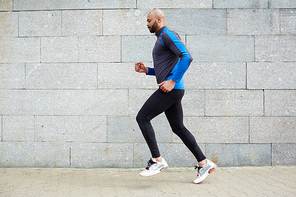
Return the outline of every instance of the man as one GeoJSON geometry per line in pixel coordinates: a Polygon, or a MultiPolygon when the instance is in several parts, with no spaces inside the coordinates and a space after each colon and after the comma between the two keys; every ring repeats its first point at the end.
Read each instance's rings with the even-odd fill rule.
{"type": "Polygon", "coordinates": [[[155,75],[159,87],[160,88],[153,93],[140,110],[136,118],[137,121],[150,150],[152,157],[148,162],[146,169],[140,173],[141,176],[146,177],[155,175],[168,168],[168,164],[166,163],[165,159],[161,157],[157,144],[154,131],[150,121],[155,117],[163,112],[164,112],[169,122],[173,132],[180,137],[189,150],[194,154],[198,162],[198,173],[197,177],[194,181],[194,183],[200,183],[216,168],[215,164],[206,158],[197,144],[193,135],[187,130],[183,124],[183,113],[181,104],[181,100],[184,94],[184,85],[183,76],[192,61],[192,58],[187,49],[176,32],[169,30],[166,26],[164,13],[159,9],[153,9],[147,16],[147,26],[151,33],[155,33],[157,39],[152,53],[153,57],[154,68],[145,67],[142,62],[135,63],[135,71],[141,73],[145,73],[148,75],[155,75]]]}

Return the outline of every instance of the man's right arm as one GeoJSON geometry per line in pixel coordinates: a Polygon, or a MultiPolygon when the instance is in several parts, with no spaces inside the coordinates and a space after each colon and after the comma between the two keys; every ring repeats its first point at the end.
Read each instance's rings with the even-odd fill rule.
{"type": "Polygon", "coordinates": [[[135,65],[135,71],[141,73],[146,73],[148,75],[155,75],[154,68],[145,67],[143,63],[141,62],[136,62],[135,65]]]}

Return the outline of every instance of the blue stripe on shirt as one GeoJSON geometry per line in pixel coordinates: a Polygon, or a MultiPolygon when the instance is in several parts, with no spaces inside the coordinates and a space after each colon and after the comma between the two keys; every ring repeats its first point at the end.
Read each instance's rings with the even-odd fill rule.
{"type": "MultiPolygon", "coordinates": [[[[183,76],[188,68],[190,63],[190,55],[188,51],[182,42],[177,38],[175,34],[166,28],[162,31],[165,33],[169,36],[178,49],[181,51],[182,55],[178,62],[175,66],[171,74],[168,79],[168,80],[171,79],[177,83],[182,81],[183,76]]],[[[184,87],[184,83],[183,85],[179,84],[184,87]]],[[[176,85],[175,88],[177,89],[176,85]]]]}

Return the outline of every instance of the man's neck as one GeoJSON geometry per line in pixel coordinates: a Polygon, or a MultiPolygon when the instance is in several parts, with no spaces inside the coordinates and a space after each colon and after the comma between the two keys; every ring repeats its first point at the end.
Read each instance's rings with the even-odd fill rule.
{"type": "Polygon", "coordinates": [[[162,27],[158,29],[158,30],[155,34],[156,36],[160,36],[159,35],[164,28],[165,27],[167,26],[162,26],[162,27]]]}

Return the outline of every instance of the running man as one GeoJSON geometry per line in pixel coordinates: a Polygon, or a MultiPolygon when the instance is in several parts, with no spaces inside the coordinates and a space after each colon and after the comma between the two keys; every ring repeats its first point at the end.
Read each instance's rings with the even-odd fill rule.
{"type": "Polygon", "coordinates": [[[193,59],[177,33],[168,29],[165,23],[165,14],[159,9],[153,9],[147,16],[147,26],[151,33],[155,33],[157,39],[152,53],[153,57],[154,68],[147,67],[141,62],[135,62],[135,72],[144,73],[155,76],[159,87],[144,104],[138,113],[136,119],[152,155],[145,170],[140,173],[141,176],[146,177],[155,175],[167,169],[168,165],[164,158],[161,157],[156,140],[154,131],[150,121],[155,117],[163,112],[164,112],[169,122],[173,132],[180,137],[183,142],[196,158],[198,163],[198,172],[197,177],[193,182],[197,184],[203,181],[216,167],[214,163],[206,158],[197,143],[193,135],[187,130],[183,124],[183,114],[181,102],[185,90],[183,76],[193,59]]]}

